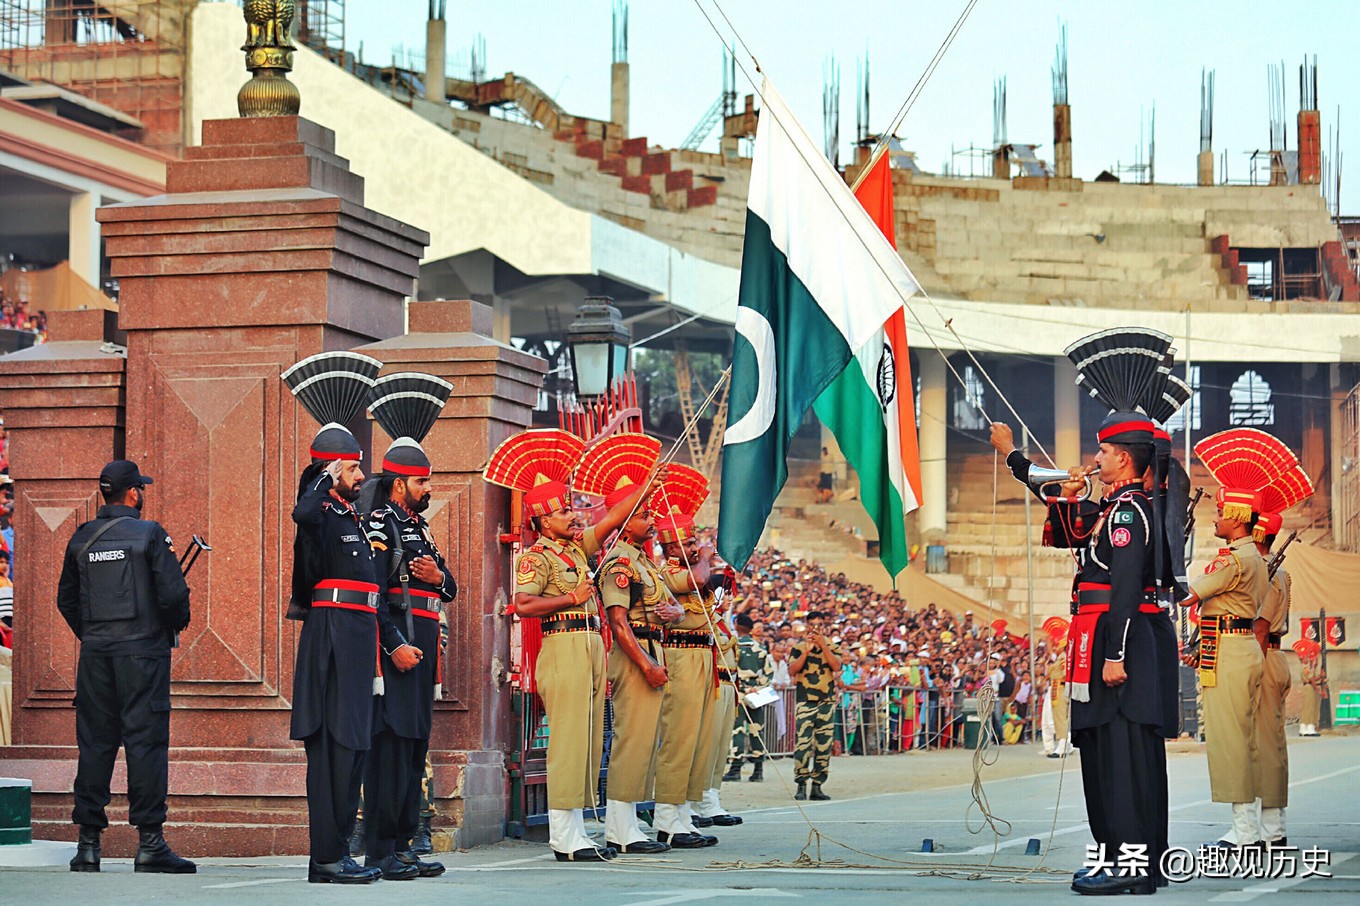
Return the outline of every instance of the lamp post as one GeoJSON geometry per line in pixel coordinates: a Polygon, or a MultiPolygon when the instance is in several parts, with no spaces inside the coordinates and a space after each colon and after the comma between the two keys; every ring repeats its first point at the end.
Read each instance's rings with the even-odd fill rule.
{"type": "Polygon", "coordinates": [[[605,395],[618,379],[622,378],[629,368],[629,345],[631,334],[618,309],[614,307],[612,298],[604,296],[591,296],[578,308],[576,318],[567,328],[567,342],[571,356],[574,389],[578,400],[585,401],[605,395]]]}

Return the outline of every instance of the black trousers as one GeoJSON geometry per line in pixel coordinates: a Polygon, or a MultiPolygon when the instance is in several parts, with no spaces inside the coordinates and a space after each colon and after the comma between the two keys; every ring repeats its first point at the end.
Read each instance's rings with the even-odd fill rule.
{"type": "Polygon", "coordinates": [[[332,661],[327,686],[327,700],[320,729],[304,740],[307,762],[306,782],[309,818],[310,855],[313,861],[320,864],[332,863],[348,857],[348,842],[354,830],[363,775],[366,752],[351,749],[339,743],[327,728],[331,716],[340,713],[335,698],[338,694],[339,684],[334,674],[335,666],[332,661]]]}
{"type": "Polygon", "coordinates": [[[121,744],[126,754],[130,824],[140,827],[159,827],[165,820],[167,811],[170,698],[169,655],[149,656],[123,655],[105,656],[81,653],[76,680],[76,729],[78,764],[74,788],[73,824],[107,828],[106,808],[111,798],[110,783],[117,752],[121,744]]]}
{"type": "Polygon", "coordinates": [[[364,776],[365,834],[365,851],[368,858],[376,860],[409,849],[411,839],[418,827],[422,800],[421,786],[429,742],[424,739],[412,739],[399,736],[384,725],[374,737],[364,776]]]}
{"type": "Polygon", "coordinates": [[[1082,778],[1089,823],[1095,843],[1104,845],[1106,862],[1118,862],[1124,844],[1145,845],[1151,876],[1158,877],[1161,856],[1166,847],[1168,810],[1165,744],[1158,727],[1129,721],[1119,713],[1109,723],[1096,727],[1073,731],[1073,742],[1081,751],[1082,778]]]}

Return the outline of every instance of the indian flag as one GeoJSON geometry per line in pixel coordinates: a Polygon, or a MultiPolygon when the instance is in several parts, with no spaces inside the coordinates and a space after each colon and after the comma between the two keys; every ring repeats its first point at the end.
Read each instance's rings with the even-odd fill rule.
{"type": "MultiPolygon", "coordinates": [[[[736,323],[730,397],[732,419],[725,433],[719,523],[719,551],[737,569],[746,564],[787,476],[787,447],[809,408],[833,383],[838,385],[827,407],[848,437],[852,430],[866,449],[880,450],[881,469],[867,473],[852,457],[868,496],[885,483],[896,488],[898,505],[877,508],[880,537],[899,539],[903,566],[906,555],[901,521],[920,495],[907,484],[894,484],[893,455],[901,462],[901,411],[897,389],[899,362],[906,362],[905,331],[884,364],[885,327],[919,289],[913,276],[865,210],[793,116],[769,80],[765,78],[752,167],[736,323]]],[[[848,456],[855,445],[836,433],[848,456]]]]}
{"type": "MultiPolygon", "coordinates": [[[[896,576],[909,562],[904,516],[918,507],[921,499],[920,463],[916,427],[914,394],[903,309],[899,307],[871,340],[857,352],[854,361],[813,404],[818,418],[832,431],[845,456],[860,478],[860,501],[879,529],[880,559],[889,574],[896,576]]],[[[895,253],[894,197],[889,157],[886,153],[879,156],[855,192],[855,197],[868,212],[895,253]]]]}

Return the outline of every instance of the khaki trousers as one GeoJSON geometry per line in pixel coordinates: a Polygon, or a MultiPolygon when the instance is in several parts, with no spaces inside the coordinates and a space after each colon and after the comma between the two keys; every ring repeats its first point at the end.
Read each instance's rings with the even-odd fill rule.
{"type": "Polygon", "coordinates": [[[1279,650],[1273,649],[1265,652],[1260,694],[1254,724],[1257,752],[1255,761],[1257,790],[1263,808],[1282,808],[1288,806],[1288,756],[1285,735],[1285,701],[1291,685],[1291,679],[1287,662],[1279,650]]]}
{"type": "Polygon", "coordinates": [[[598,632],[557,632],[544,638],[536,666],[538,692],[548,719],[549,735],[547,758],[548,804],[549,809],[579,809],[596,804],[603,740],[606,669],[603,643],[598,632]]]}
{"type": "Polygon", "coordinates": [[[1217,685],[1202,689],[1206,744],[1212,800],[1216,802],[1251,803],[1258,797],[1253,762],[1256,757],[1256,745],[1253,727],[1260,694],[1263,658],[1259,644],[1254,635],[1220,635],[1218,646],[1217,685]]]}
{"type": "Polygon", "coordinates": [[[1069,706],[1065,683],[1060,695],[1055,698],[1050,694],[1048,705],[1052,712],[1055,738],[1058,744],[1065,746],[1069,733],[1069,706]]]}
{"type": "Polygon", "coordinates": [[[669,681],[661,712],[659,746],[656,765],[655,800],[659,803],[679,805],[690,799],[700,800],[707,783],[713,728],[713,664],[711,648],[666,648],[669,681]]]}
{"type": "Polygon", "coordinates": [[[737,708],[735,700],[735,689],[731,683],[721,682],[717,691],[718,696],[714,709],[714,729],[711,750],[705,778],[706,789],[720,789],[722,775],[726,772],[737,714],[737,708]]]}
{"type": "MultiPolygon", "coordinates": [[[[651,781],[660,716],[667,687],[652,688],[634,663],[623,651],[616,647],[609,659],[608,674],[612,689],[613,717],[613,737],[607,779],[608,799],[635,803],[652,799],[651,781]]],[[[643,642],[642,647],[650,653],[654,649],[659,665],[668,667],[665,653],[660,646],[643,642]]]]}

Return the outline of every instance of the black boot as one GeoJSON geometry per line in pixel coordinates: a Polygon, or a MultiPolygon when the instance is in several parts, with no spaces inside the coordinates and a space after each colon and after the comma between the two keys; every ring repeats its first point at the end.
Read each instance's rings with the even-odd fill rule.
{"type": "Polygon", "coordinates": [[[802,801],[807,799],[806,780],[799,780],[797,783],[794,798],[796,800],[802,801]]]}
{"type": "Polygon", "coordinates": [[[432,854],[433,850],[431,828],[431,816],[422,815],[419,820],[418,827],[411,841],[410,851],[418,855],[432,854]]]}
{"type": "Polygon", "coordinates": [[[418,870],[418,878],[435,877],[445,872],[445,866],[439,862],[428,862],[420,860],[414,851],[408,850],[394,853],[394,858],[401,863],[408,865],[414,865],[418,870]]]}
{"type": "Polygon", "coordinates": [[[821,784],[813,783],[811,789],[810,798],[815,801],[827,801],[831,799],[830,795],[825,794],[822,790],[821,784]]]}
{"type": "Polygon", "coordinates": [[[191,861],[178,856],[170,847],[165,839],[160,825],[139,827],[140,840],[134,863],[134,872],[171,873],[196,873],[196,865],[191,861]]]}
{"type": "Polygon", "coordinates": [[[354,830],[350,838],[348,846],[348,852],[351,857],[357,856],[364,853],[365,849],[365,830],[363,816],[356,819],[354,830]]]}
{"type": "Polygon", "coordinates": [[[741,761],[734,761],[729,764],[728,769],[721,779],[724,782],[733,782],[741,780],[741,761]]]}
{"type": "Polygon", "coordinates": [[[763,782],[763,762],[756,762],[753,767],[753,772],[749,779],[749,782],[763,782]]]}
{"type": "Polygon", "coordinates": [[[76,872],[100,872],[100,865],[101,845],[100,840],[102,828],[96,826],[81,825],[77,845],[77,852],[70,862],[70,870],[76,872]]]}

